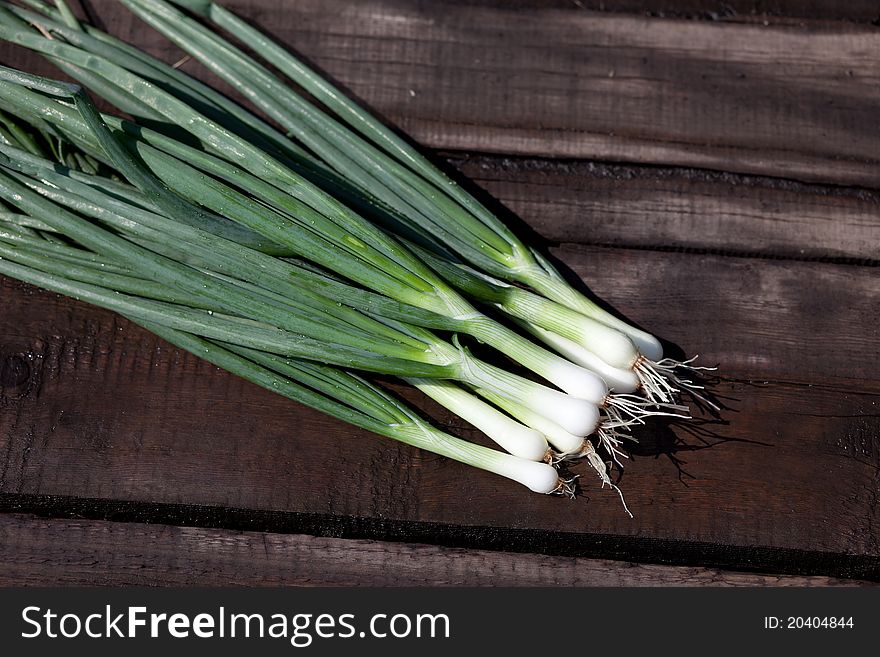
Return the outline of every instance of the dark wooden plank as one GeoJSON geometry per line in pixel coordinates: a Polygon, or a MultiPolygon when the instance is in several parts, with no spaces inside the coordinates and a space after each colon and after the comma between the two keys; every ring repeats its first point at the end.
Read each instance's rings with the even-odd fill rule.
{"type": "Polygon", "coordinates": [[[31,495],[63,495],[137,501],[211,505],[371,519],[387,524],[392,535],[395,521],[437,523],[436,542],[443,542],[443,526],[510,528],[533,532],[564,532],[583,537],[587,553],[597,549],[590,536],[619,536],[636,550],[644,539],[670,542],[660,559],[675,559],[675,541],[722,546],[729,564],[751,563],[755,546],[880,557],[877,517],[880,463],[880,389],[870,354],[877,354],[878,284],[873,268],[610,249],[569,247],[556,252],[603,297],[691,353],[701,350],[708,362],[720,361],[729,380],[718,391],[732,398],[724,423],[705,425],[712,449],[702,449],[698,439],[654,425],[639,435],[641,443],[622,483],[637,518],[628,520],[613,493],[599,493],[592,477],[584,481],[585,496],[574,502],[528,494],[516,485],[348,428],[247,385],[165,345],[110,315],[14,283],[4,283],[0,333],[14,389],[4,388],[4,410],[0,416],[1,492],[31,495]]]}
{"type": "Polygon", "coordinates": [[[820,576],[804,577],[738,572],[696,567],[674,567],[591,559],[457,549],[425,545],[145,524],[79,520],[45,519],[19,514],[1,514],[0,519],[0,586],[71,586],[84,585],[175,586],[662,586],[857,586],[869,583],[820,576]]]}
{"type": "MultiPolygon", "coordinates": [[[[648,17],[586,12],[573,3],[570,9],[437,4],[390,0],[349,3],[342,0],[307,0],[293,4],[273,0],[228,3],[319,66],[366,103],[422,143],[435,148],[541,156],[669,164],[874,187],[880,184],[880,135],[873,127],[880,96],[874,54],[880,47],[880,34],[871,25],[843,24],[772,25],[653,19],[648,17]]],[[[90,3],[110,31],[174,62],[181,53],[109,0],[90,3]]],[[[34,62],[3,45],[0,59],[14,65],[34,62]]],[[[192,61],[185,68],[204,74],[192,61]]]]}
{"type": "Polygon", "coordinates": [[[452,160],[461,173],[547,240],[628,247],[671,248],[801,259],[842,259],[877,262],[880,258],[880,195],[873,191],[848,189],[700,170],[474,156],[452,160]]]}

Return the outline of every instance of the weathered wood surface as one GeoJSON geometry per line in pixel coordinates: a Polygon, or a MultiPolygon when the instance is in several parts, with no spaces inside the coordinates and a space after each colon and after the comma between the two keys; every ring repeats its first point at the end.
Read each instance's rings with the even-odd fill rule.
{"type": "MultiPolygon", "coordinates": [[[[226,524],[255,518],[247,527],[620,559],[880,579],[880,383],[876,371],[880,342],[880,213],[876,191],[835,185],[878,186],[876,30],[867,24],[815,22],[770,25],[671,20],[612,13],[595,14],[553,3],[405,3],[281,2],[230,3],[293,46],[418,140],[435,148],[500,154],[454,157],[452,163],[550,242],[563,243],[552,252],[609,304],[678,347],[723,367],[718,389],[730,408],[699,437],[656,423],[644,431],[621,483],[637,518],[628,520],[615,496],[588,476],[576,502],[532,495],[513,484],[345,427],[219,372],[107,313],[5,280],[0,287],[0,506],[64,515],[123,504],[148,521],[151,505],[186,505],[182,524],[226,524]],[[232,509],[227,516],[202,509],[232,509]]],[[[111,30],[175,61],[180,55],[120,11],[102,15],[111,30]]],[[[3,63],[34,62],[1,47],[3,63]]],[[[106,13],[108,2],[90,3],[106,13]]]]}
{"type": "Polygon", "coordinates": [[[695,567],[674,567],[591,559],[457,549],[426,545],[157,525],[76,520],[48,520],[25,515],[9,514],[0,517],[0,586],[97,585],[168,586],[554,586],[850,586],[868,583],[820,576],[803,577],[737,572],[695,567]]]}

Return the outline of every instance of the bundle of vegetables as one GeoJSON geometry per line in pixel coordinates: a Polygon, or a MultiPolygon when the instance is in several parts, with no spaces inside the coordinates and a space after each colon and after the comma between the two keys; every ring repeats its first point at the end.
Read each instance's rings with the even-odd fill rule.
{"type": "Polygon", "coordinates": [[[677,375],[695,367],[663,358],[659,341],[606,312],[569,285],[545,257],[518,239],[502,222],[419,153],[291,55],[220,6],[208,1],[120,0],[141,17],[233,85],[286,134],[204,84],[77,19],[62,0],[50,6],[38,0],[26,0],[32,10],[0,2],[0,37],[44,55],[65,73],[134,119],[100,114],[82,88],[4,68],[0,74],[0,197],[9,209],[0,214],[0,273],[119,312],[174,344],[247,379],[361,427],[517,480],[539,493],[572,491],[553,466],[562,459],[585,457],[608,485],[612,485],[599,449],[617,461],[627,429],[651,415],[688,416],[677,397],[681,388],[696,394],[696,383],[677,375]],[[489,449],[445,434],[356,370],[400,377],[478,428],[505,451],[489,449]],[[201,14],[255,51],[325,107],[313,105],[250,56],[173,5],[201,14]],[[464,343],[469,337],[488,345],[551,385],[546,385],[476,358],[464,343]],[[490,315],[497,312],[554,350],[548,350],[490,315]]]}

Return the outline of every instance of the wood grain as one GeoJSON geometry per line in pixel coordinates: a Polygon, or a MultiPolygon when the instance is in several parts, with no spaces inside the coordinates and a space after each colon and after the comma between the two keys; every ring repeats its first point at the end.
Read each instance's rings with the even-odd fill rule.
{"type": "Polygon", "coordinates": [[[194,586],[642,586],[855,586],[869,583],[825,577],[801,577],[739,572],[693,567],[673,567],[590,559],[458,549],[425,545],[157,525],[77,520],[47,519],[17,514],[0,514],[0,586],[194,586]]]}

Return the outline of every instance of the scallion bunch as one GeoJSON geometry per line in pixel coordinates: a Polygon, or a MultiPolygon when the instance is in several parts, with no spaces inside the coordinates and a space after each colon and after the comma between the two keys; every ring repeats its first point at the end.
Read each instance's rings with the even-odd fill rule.
{"type": "Polygon", "coordinates": [[[42,54],[80,85],[56,82],[9,69],[0,70],[0,252],[0,273],[119,312],[172,343],[247,379],[355,425],[514,479],[539,492],[572,492],[553,466],[564,460],[586,458],[606,484],[612,485],[598,448],[616,461],[630,426],[654,415],[689,416],[677,396],[682,387],[697,395],[698,384],[678,373],[700,368],[663,358],[659,340],[607,313],[567,283],[551,263],[416,150],[296,58],[219,5],[208,1],[120,0],[134,12],[240,91],[268,121],[200,82],[77,19],[63,1],[27,0],[27,8],[0,2],[0,38],[42,54]],[[472,444],[439,431],[365,374],[397,376],[486,433],[503,451],[472,444]],[[474,355],[468,342],[482,342],[519,365],[513,372],[474,355]],[[98,113],[83,86],[131,118],[98,113]],[[218,32],[222,29],[287,77],[287,83],[218,32]],[[208,28],[187,10],[215,25],[208,28]],[[310,101],[289,83],[311,94],[310,101]]]}

